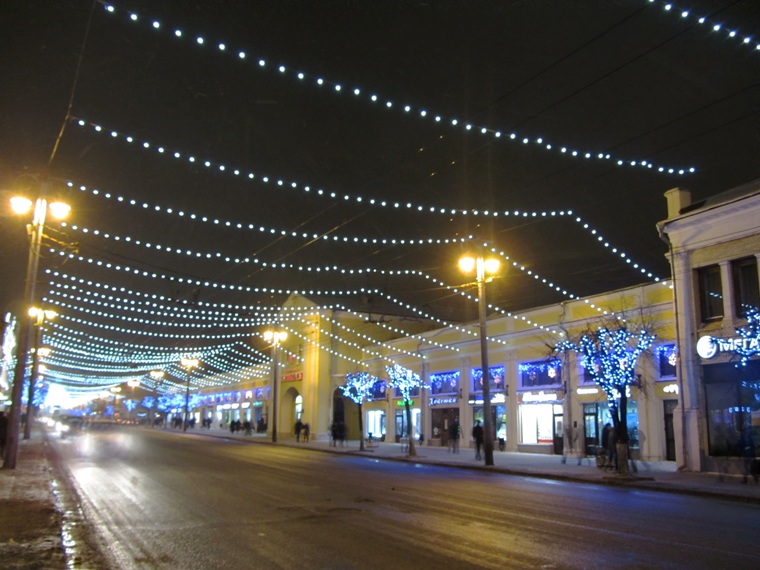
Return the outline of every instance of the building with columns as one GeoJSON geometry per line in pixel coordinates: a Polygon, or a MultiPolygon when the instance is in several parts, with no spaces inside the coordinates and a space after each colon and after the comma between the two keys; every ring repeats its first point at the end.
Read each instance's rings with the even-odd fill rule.
{"type": "Polygon", "coordinates": [[[737,329],[747,325],[746,315],[749,309],[760,307],[758,260],[760,253],[760,179],[699,202],[692,202],[689,190],[678,188],[667,191],[668,218],[657,225],[660,233],[669,246],[672,276],[674,283],[675,319],[678,349],[678,375],[682,402],[675,415],[684,438],[677,448],[678,463],[693,471],[724,469],[740,462],[742,442],[748,435],[760,443],[760,360],[750,360],[746,366],[738,366],[737,343],[758,343],[758,339],[740,339],[737,329]]]}

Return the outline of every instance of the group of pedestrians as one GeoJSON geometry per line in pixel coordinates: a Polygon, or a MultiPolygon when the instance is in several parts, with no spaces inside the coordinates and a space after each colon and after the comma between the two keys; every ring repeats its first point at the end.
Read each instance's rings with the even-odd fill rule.
{"type": "MultiPolygon", "coordinates": [[[[449,426],[448,433],[449,439],[448,451],[454,453],[459,453],[459,444],[462,434],[462,429],[458,419],[454,419],[449,426]]],[[[484,430],[479,420],[477,420],[472,430],[472,437],[475,442],[475,460],[482,460],[482,452],[484,441],[484,430]]]]}
{"type": "Polygon", "coordinates": [[[330,446],[336,447],[339,442],[341,446],[344,446],[346,437],[346,427],[345,423],[341,420],[335,420],[330,426],[329,432],[330,434],[330,446]]]}
{"type": "Polygon", "coordinates": [[[296,422],[294,428],[295,437],[297,442],[303,441],[307,443],[310,439],[310,428],[309,424],[304,422],[299,418],[296,422]]]}

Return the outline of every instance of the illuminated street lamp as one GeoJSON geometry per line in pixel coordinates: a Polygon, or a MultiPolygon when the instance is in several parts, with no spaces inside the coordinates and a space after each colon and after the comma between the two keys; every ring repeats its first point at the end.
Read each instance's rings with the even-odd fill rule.
{"type": "Polygon", "coordinates": [[[150,372],[150,377],[154,380],[155,394],[155,400],[154,405],[151,409],[151,428],[153,428],[155,423],[155,411],[158,405],[159,387],[163,381],[165,373],[161,370],[154,370],[150,372]]]}
{"type": "Polygon", "coordinates": [[[26,421],[24,427],[23,439],[28,440],[31,436],[31,429],[34,410],[33,406],[35,386],[39,376],[40,364],[40,357],[45,356],[45,352],[49,353],[49,349],[41,349],[42,327],[45,320],[53,320],[58,314],[52,310],[45,310],[35,307],[31,307],[28,312],[28,316],[33,319],[34,331],[34,344],[32,362],[32,369],[28,387],[27,400],[27,408],[26,421]]]}
{"type": "MultiPolygon", "coordinates": [[[[11,198],[11,207],[17,214],[25,214],[33,210],[33,216],[32,223],[28,226],[30,237],[30,243],[23,301],[26,307],[35,305],[35,288],[40,255],[40,250],[46,216],[49,211],[54,218],[63,218],[68,215],[70,207],[64,203],[56,202],[48,203],[46,196],[46,184],[42,185],[42,195],[34,202],[25,198],[17,197],[11,198]]],[[[14,381],[11,398],[12,404],[8,419],[8,426],[3,469],[15,469],[18,455],[21,399],[22,389],[27,363],[28,353],[30,349],[32,324],[30,319],[22,318],[19,323],[19,336],[17,350],[17,358],[14,376],[14,381]]]]}
{"type": "Polygon", "coordinates": [[[267,342],[271,342],[272,352],[273,380],[273,389],[272,426],[271,430],[272,442],[277,442],[278,401],[279,381],[278,383],[279,369],[279,359],[278,352],[279,344],[287,338],[287,332],[281,331],[270,331],[263,332],[263,337],[267,342]]]}
{"type": "Polygon", "coordinates": [[[499,267],[499,261],[495,259],[485,259],[480,255],[476,257],[464,256],[459,261],[459,266],[462,271],[468,274],[475,270],[478,289],[479,329],[481,352],[481,361],[483,389],[484,436],[484,447],[485,465],[494,465],[493,452],[493,441],[490,394],[490,380],[488,358],[485,284],[493,278],[486,278],[486,274],[495,274],[499,267]]]}
{"type": "Polygon", "coordinates": [[[182,366],[186,369],[186,389],[184,413],[183,431],[187,431],[188,420],[189,416],[189,402],[190,384],[192,369],[199,365],[199,360],[194,358],[182,358],[180,362],[182,366]]]}

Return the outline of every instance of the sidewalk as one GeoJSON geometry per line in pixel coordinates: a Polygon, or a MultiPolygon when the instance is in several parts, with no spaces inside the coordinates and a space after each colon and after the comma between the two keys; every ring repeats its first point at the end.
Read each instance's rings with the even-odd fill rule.
{"type": "MultiPolygon", "coordinates": [[[[579,465],[578,456],[568,456],[563,464],[563,456],[494,451],[494,465],[486,467],[482,461],[476,461],[474,450],[463,445],[458,453],[452,453],[445,447],[423,446],[415,445],[416,457],[410,457],[401,443],[374,443],[371,447],[365,446],[365,451],[360,451],[358,441],[347,441],[344,446],[332,447],[325,435],[307,442],[296,442],[293,436],[281,433],[277,444],[325,452],[364,455],[388,460],[407,461],[423,464],[441,465],[495,472],[511,475],[528,476],[580,482],[611,485],[735,500],[760,504],[760,486],[750,478],[747,484],[742,483],[742,476],[737,473],[726,474],[721,478],[718,473],[697,473],[678,471],[675,462],[635,462],[638,470],[628,479],[622,479],[613,473],[597,468],[593,457],[583,457],[579,465]]],[[[190,433],[273,445],[266,434],[257,434],[247,436],[240,432],[233,434],[215,427],[210,429],[195,428],[190,433]]]]}
{"type": "Polygon", "coordinates": [[[62,516],[55,494],[54,481],[56,477],[50,457],[50,450],[41,432],[35,429],[30,440],[20,440],[15,470],[0,469],[0,558],[4,569],[26,569],[30,568],[65,569],[67,564],[62,538],[62,516]]]}

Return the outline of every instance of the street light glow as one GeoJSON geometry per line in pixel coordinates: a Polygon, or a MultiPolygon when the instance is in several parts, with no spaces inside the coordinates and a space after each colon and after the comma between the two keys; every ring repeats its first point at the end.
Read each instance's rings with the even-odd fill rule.
{"type": "Polygon", "coordinates": [[[10,200],[11,207],[14,213],[22,215],[27,213],[31,211],[33,205],[32,201],[24,197],[20,196],[13,196],[10,200]]]}

